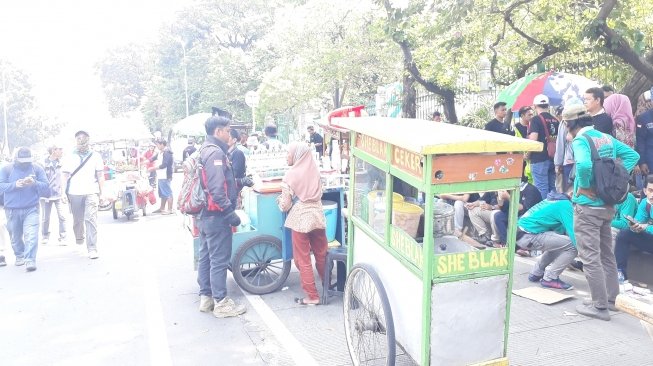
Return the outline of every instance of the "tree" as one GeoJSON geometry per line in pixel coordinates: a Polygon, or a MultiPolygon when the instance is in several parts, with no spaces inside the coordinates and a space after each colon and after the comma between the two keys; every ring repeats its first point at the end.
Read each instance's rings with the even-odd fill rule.
{"type": "Polygon", "coordinates": [[[342,0],[325,2],[317,0],[311,0],[299,5],[289,5],[279,13],[294,14],[277,23],[268,36],[270,48],[278,57],[277,65],[267,73],[262,86],[262,107],[279,111],[301,105],[320,107],[327,109],[337,108],[345,104],[367,102],[376,91],[377,86],[395,81],[399,76],[399,65],[396,61],[397,49],[384,38],[379,22],[381,14],[370,1],[353,2],[342,0]]]}
{"type": "Polygon", "coordinates": [[[8,140],[3,139],[0,151],[13,151],[14,148],[20,146],[29,146],[56,132],[58,126],[44,123],[45,119],[37,110],[35,98],[32,93],[32,85],[29,79],[29,75],[8,62],[0,60],[0,64],[2,83],[0,91],[2,94],[2,123],[0,127],[1,136],[5,136],[5,123],[6,121],[8,140]]]}
{"type": "Polygon", "coordinates": [[[151,77],[151,68],[148,68],[149,61],[145,50],[140,46],[136,44],[129,44],[108,51],[103,59],[96,64],[96,69],[100,77],[110,113],[113,117],[117,117],[125,113],[136,110],[140,105],[145,92],[145,84],[151,77]]]}

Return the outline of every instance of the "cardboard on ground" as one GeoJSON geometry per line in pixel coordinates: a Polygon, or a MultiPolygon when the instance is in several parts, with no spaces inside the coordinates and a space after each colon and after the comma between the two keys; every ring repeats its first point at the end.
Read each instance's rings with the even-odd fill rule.
{"type": "Polygon", "coordinates": [[[572,298],[575,296],[560,293],[552,290],[539,287],[530,287],[517,290],[513,290],[513,294],[536,301],[540,303],[549,305],[557,303],[570,298],[572,298]]]}

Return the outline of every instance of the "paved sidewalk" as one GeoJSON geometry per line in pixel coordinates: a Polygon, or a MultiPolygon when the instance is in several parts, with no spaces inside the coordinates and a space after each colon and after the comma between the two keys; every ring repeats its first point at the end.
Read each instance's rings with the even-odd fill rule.
{"type": "MultiPolygon", "coordinates": [[[[553,305],[545,305],[513,295],[508,355],[511,365],[602,365],[638,365],[653,365],[653,342],[637,319],[622,313],[613,313],[610,323],[577,315],[565,315],[565,311],[575,314],[575,306],[588,296],[588,288],[582,272],[567,271],[563,272],[563,279],[573,284],[575,290],[562,292],[572,294],[576,297],[553,305]]],[[[287,290],[263,296],[265,301],[294,336],[309,352],[319,365],[351,365],[345,339],[342,312],[342,301],[340,297],[332,297],[328,306],[298,307],[292,303],[293,297],[301,295],[297,271],[292,271],[286,284],[287,290]]],[[[527,275],[532,265],[532,258],[518,258],[515,264],[515,277],[514,290],[536,285],[527,281],[527,275]]],[[[415,364],[404,357],[398,357],[398,365],[415,364]]],[[[268,364],[291,365],[280,360],[274,360],[268,364]]]]}

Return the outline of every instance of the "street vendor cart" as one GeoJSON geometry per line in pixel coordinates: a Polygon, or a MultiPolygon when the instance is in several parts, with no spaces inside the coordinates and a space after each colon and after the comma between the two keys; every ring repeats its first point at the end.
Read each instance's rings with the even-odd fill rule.
{"type": "MultiPolygon", "coordinates": [[[[283,286],[290,272],[293,255],[290,230],[284,227],[286,213],[281,212],[276,202],[281,190],[281,180],[288,169],[285,150],[268,150],[262,149],[253,151],[248,158],[248,174],[253,175],[257,184],[252,188],[244,188],[242,192],[242,209],[235,211],[241,217],[241,224],[234,229],[232,244],[232,255],[229,267],[237,284],[243,289],[250,293],[259,295],[274,292],[283,286]]],[[[339,173],[331,172],[322,172],[323,190],[322,200],[327,225],[326,232],[330,247],[343,245],[345,237],[345,226],[343,216],[345,184],[334,184],[335,181],[341,181],[339,173]]],[[[195,219],[189,216],[185,223],[193,236],[195,269],[197,269],[200,241],[195,219]]]]}
{"type": "Polygon", "coordinates": [[[395,365],[395,359],[409,357],[419,365],[507,365],[507,345],[517,213],[524,151],[541,151],[542,143],[487,131],[423,120],[376,117],[336,118],[335,123],[351,131],[352,159],[350,163],[348,249],[348,274],[343,301],[346,338],[353,365],[395,365]],[[453,235],[453,222],[442,211],[442,203],[436,199],[439,194],[483,192],[507,189],[511,196],[507,247],[481,250],[453,235]]]}

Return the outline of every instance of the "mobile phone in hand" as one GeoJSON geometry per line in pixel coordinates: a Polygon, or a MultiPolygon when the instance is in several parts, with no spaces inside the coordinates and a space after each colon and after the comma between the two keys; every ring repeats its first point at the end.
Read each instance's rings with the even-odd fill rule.
{"type": "Polygon", "coordinates": [[[628,221],[630,225],[635,225],[639,223],[633,219],[635,218],[632,218],[632,217],[628,215],[624,215],[624,218],[628,221]]]}

